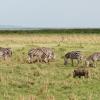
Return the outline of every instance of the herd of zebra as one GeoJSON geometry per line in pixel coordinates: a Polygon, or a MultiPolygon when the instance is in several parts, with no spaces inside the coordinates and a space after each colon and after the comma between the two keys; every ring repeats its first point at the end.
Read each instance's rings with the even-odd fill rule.
{"type": "MultiPolygon", "coordinates": [[[[39,62],[43,62],[47,63],[55,59],[55,54],[53,49],[52,48],[42,47],[36,47],[38,48],[33,48],[28,51],[28,62],[30,63],[39,62]]],[[[68,64],[68,60],[69,58],[72,62],[72,67],[74,64],[73,60],[77,59],[75,60],[77,60],[77,64],[81,63],[79,62],[84,62],[84,63],[88,68],[88,66],[95,67],[96,65],[96,61],[99,61],[100,59],[100,52],[96,52],[92,54],[88,57],[87,58],[82,55],[81,51],[70,51],[72,52],[67,52],[64,56],[64,65],[67,65],[68,64]]],[[[9,57],[13,56],[12,55],[12,51],[11,48],[6,48],[0,47],[0,58],[4,59],[5,60],[9,57]]]]}
{"type": "Polygon", "coordinates": [[[77,59],[77,65],[81,62],[85,62],[83,64],[88,67],[90,66],[91,67],[96,67],[96,61],[99,61],[100,59],[100,52],[95,52],[87,57],[83,56],[81,52],[79,51],[70,51],[72,52],[67,52],[69,53],[65,54],[64,61],[65,66],[66,65],[68,61],[68,59],[71,59],[72,63],[72,67],[73,65],[73,60],[76,59],[77,59]]]}

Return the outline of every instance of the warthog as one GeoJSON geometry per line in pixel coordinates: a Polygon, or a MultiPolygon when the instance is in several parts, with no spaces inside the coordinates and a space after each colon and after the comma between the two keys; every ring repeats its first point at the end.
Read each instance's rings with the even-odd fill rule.
{"type": "Polygon", "coordinates": [[[100,59],[100,52],[96,52],[94,53],[87,58],[86,59],[85,63],[88,68],[88,66],[92,67],[96,67],[96,61],[99,61],[100,59]]]}
{"type": "Polygon", "coordinates": [[[0,58],[3,58],[4,60],[7,59],[7,58],[12,56],[12,53],[11,48],[4,48],[0,47],[0,58]]]}
{"type": "Polygon", "coordinates": [[[75,69],[73,73],[73,76],[74,78],[77,77],[81,78],[83,75],[86,79],[87,78],[89,77],[89,73],[88,70],[81,68],[77,68],[79,69],[75,69]]]}
{"type": "Polygon", "coordinates": [[[72,51],[67,53],[66,53],[64,57],[64,64],[65,66],[68,62],[68,60],[69,58],[72,62],[72,67],[74,65],[73,60],[76,59],[77,60],[77,64],[81,63],[79,62],[82,61],[83,57],[83,56],[80,51],[72,51]]]}
{"type": "Polygon", "coordinates": [[[52,59],[54,59],[54,54],[51,48],[42,47],[40,48],[34,48],[30,50],[29,49],[28,56],[29,58],[28,59],[29,63],[36,62],[36,61],[41,62],[48,62],[52,59]]]}

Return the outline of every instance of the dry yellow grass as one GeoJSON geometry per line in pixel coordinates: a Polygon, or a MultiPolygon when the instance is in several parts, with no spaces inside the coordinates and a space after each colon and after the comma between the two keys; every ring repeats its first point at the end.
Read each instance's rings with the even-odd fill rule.
{"type": "Polygon", "coordinates": [[[40,34],[36,35],[28,34],[30,35],[0,35],[0,42],[6,41],[10,42],[21,43],[27,43],[38,42],[36,43],[41,42],[61,42],[59,41],[68,42],[76,42],[80,43],[79,42],[86,43],[90,42],[88,43],[92,42],[90,43],[96,42],[96,43],[100,42],[100,35],[96,34],[89,34],[91,35],[87,34],[89,35],[79,34],[66,34],[62,35],[58,34],[59,35],[55,34],[51,35],[46,35],[42,34],[44,35],[40,34]]]}

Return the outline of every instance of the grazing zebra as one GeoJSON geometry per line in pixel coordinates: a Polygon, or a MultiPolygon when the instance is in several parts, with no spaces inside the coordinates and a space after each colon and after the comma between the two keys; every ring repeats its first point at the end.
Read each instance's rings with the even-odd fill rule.
{"type": "Polygon", "coordinates": [[[12,56],[12,52],[11,48],[5,48],[5,52],[8,57],[11,57],[12,56]]]}
{"type": "Polygon", "coordinates": [[[30,49],[28,53],[29,59],[28,58],[29,63],[36,62],[36,61],[39,62],[43,62],[43,61],[47,63],[48,62],[54,58],[54,54],[51,48],[41,47],[39,48],[32,48],[31,51],[30,49]]]}
{"type": "Polygon", "coordinates": [[[42,62],[43,58],[43,56],[45,56],[43,52],[40,50],[36,48],[31,49],[28,53],[28,57],[30,57],[28,59],[29,63],[36,62],[37,61],[38,62],[42,62]]]}
{"type": "Polygon", "coordinates": [[[12,53],[11,48],[4,48],[0,47],[0,58],[3,58],[4,60],[8,58],[9,57],[11,57],[12,53]]]}
{"type": "Polygon", "coordinates": [[[88,68],[88,66],[92,67],[96,67],[96,61],[99,61],[100,59],[100,52],[96,52],[94,53],[87,58],[86,59],[85,63],[88,68]]]}
{"type": "Polygon", "coordinates": [[[65,54],[64,60],[64,64],[65,66],[68,62],[68,60],[69,58],[72,62],[72,67],[74,65],[73,62],[74,59],[76,59],[78,64],[80,63],[81,60],[82,62],[83,56],[80,51],[70,51],[72,52],[67,52],[69,53],[65,54]]]}

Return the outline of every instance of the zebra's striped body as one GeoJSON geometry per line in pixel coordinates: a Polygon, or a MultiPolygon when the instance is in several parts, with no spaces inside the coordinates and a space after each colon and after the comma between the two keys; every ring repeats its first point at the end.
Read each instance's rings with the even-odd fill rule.
{"type": "Polygon", "coordinates": [[[29,62],[37,61],[40,62],[45,61],[43,62],[48,62],[52,59],[54,58],[54,54],[51,48],[42,47],[40,48],[35,48],[31,49],[28,53],[29,58],[29,62]]]}
{"type": "Polygon", "coordinates": [[[68,62],[68,60],[69,58],[72,62],[72,67],[74,65],[73,62],[74,59],[76,59],[78,63],[78,65],[83,58],[83,54],[82,56],[80,51],[70,51],[72,52],[67,52],[69,53],[65,54],[64,60],[64,64],[65,66],[68,62]]]}
{"type": "Polygon", "coordinates": [[[29,59],[29,61],[30,63],[38,61],[36,62],[42,62],[43,58],[45,58],[45,56],[43,52],[39,49],[33,48],[35,49],[33,49],[28,53],[29,59]]]}
{"type": "Polygon", "coordinates": [[[53,50],[51,48],[41,47],[43,48],[39,48],[44,52],[42,53],[45,53],[46,57],[47,55],[48,60],[52,60],[56,58],[55,57],[53,50]]]}
{"type": "Polygon", "coordinates": [[[100,52],[96,52],[94,53],[87,58],[86,59],[85,63],[87,67],[90,66],[91,66],[94,67],[92,66],[96,67],[96,61],[99,61],[100,59],[100,52]]]}
{"type": "Polygon", "coordinates": [[[3,58],[4,60],[8,58],[9,57],[11,57],[12,53],[11,48],[4,48],[0,47],[0,58],[3,58]]]}

